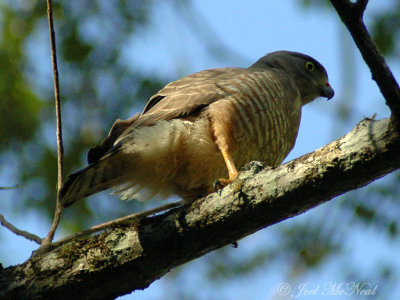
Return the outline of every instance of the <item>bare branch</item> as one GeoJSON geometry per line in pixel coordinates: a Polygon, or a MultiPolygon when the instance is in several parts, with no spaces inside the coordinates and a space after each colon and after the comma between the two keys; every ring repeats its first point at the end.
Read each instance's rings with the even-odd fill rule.
{"type": "Polygon", "coordinates": [[[10,190],[18,188],[18,185],[13,185],[15,186],[7,187],[0,187],[0,190],[10,190]]]}
{"type": "Polygon", "coordinates": [[[56,49],[55,34],[53,22],[52,11],[52,5],[51,0],[47,0],[47,11],[49,27],[51,47],[51,52],[53,71],[54,82],[55,100],[56,111],[57,123],[57,139],[58,161],[58,176],[57,187],[59,191],[62,187],[63,179],[63,156],[64,152],[62,138],[62,131],[61,108],[60,101],[59,80],[56,49]]]}
{"type": "Polygon", "coordinates": [[[59,203],[58,199],[59,199],[57,196],[57,200],[55,212],[52,224],[50,229],[46,237],[42,240],[42,244],[43,246],[47,245],[51,243],[54,237],[55,232],[59,224],[60,219],[63,208],[63,206],[59,203]]]}
{"type": "Polygon", "coordinates": [[[15,234],[26,238],[27,239],[32,241],[35,242],[40,245],[43,239],[36,235],[23,230],[21,230],[17,228],[7,221],[1,213],[0,215],[0,221],[1,225],[5,227],[15,234]]]}
{"type": "Polygon", "coordinates": [[[56,49],[55,34],[53,22],[52,9],[52,5],[51,0],[47,0],[47,11],[49,27],[50,38],[51,46],[51,52],[53,72],[54,83],[55,101],[56,110],[57,126],[57,134],[56,132],[57,140],[58,167],[57,188],[57,201],[56,205],[55,214],[52,225],[48,234],[42,241],[44,245],[49,243],[53,240],[55,232],[58,226],[63,208],[59,200],[60,198],[59,193],[61,189],[63,182],[63,155],[64,153],[62,137],[62,130],[61,107],[60,103],[59,80],[57,62],[56,49]]]}
{"type": "Polygon", "coordinates": [[[400,88],[395,78],[386,63],[386,61],[373,41],[362,19],[362,15],[368,2],[365,0],[360,0],[355,3],[353,3],[347,0],[331,0],[331,2],[341,19],[348,29],[359,50],[361,53],[364,60],[367,64],[371,71],[372,77],[376,82],[388,105],[398,126],[400,123],[400,88]]]}
{"type": "MultiPolygon", "coordinates": [[[[33,241],[40,245],[43,239],[36,235],[26,231],[18,229],[6,220],[4,216],[0,213],[0,224],[15,234],[26,238],[27,239],[31,241],[33,241]]],[[[19,186],[17,185],[9,187],[0,187],[0,190],[8,190],[15,189],[19,186]]]]}

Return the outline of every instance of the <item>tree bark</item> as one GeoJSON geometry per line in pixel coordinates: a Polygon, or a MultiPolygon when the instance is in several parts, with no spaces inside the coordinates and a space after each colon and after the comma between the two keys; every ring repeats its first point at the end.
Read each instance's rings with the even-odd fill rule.
{"type": "Polygon", "coordinates": [[[230,244],[256,231],[304,212],[339,195],[367,184],[400,167],[400,137],[388,118],[378,121],[367,119],[360,123],[348,134],[322,148],[273,169],[264,166],[258,162],[249,163],[240,174],[240,180],[223,189],[220,193],[214,193],[204,198],[161,215],[128,222],[87,239],[74,241],[48,253],[34,257],[19,265],[0,270],[0,299],[70,299],[76,297],[87,299],[111,299],[138,289],[143,289],[165,274],[172,268],[197,258],[213,250],[230,244]]]}

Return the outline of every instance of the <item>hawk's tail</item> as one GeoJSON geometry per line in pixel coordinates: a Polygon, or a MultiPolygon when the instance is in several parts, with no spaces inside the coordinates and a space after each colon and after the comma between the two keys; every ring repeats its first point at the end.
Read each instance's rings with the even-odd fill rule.
{"type": "Polygon", "coordinates": [[[120,174],[116,174],[115,161],[112,157],[108,156],[73,174],[69,175],[62,187],[60,193],[61,202],[64,207],[67,207],[79,200],[101,191],[105,190],[114,186],[122,183],[120,174]]]}

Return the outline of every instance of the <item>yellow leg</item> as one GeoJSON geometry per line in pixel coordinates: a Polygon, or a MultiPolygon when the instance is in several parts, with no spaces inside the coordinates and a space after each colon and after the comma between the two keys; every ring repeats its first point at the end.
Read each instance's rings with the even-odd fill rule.
{"type": "Polygon", "coordinates": [[[234,181],[238,176],[238,172],[230,155],[228,151],[224,150],[221,150],[221,151],[229,173],[229,178],[227,179],[221,178],[216,181],[214,187],[217,191],[217,189],[227,185],[234,181]]]}

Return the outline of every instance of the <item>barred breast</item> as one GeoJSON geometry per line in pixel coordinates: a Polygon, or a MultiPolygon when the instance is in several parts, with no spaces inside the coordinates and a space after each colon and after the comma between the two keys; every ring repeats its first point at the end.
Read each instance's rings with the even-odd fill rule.
{"type": "Polygon", "coordinates": [[[223,149],[228,149],[232,154],[236,165],[239,169],[246,163],[252,160],[260,160],[271,166],[276,166],[280,164],[294,146],[299,126],[301,111],[301,100],[299,91],[285,88],[281,85],[295,86],[291,80],[278,72],[251,71],[233,78],[230,85],[224,87],[231,96],[210,105],[209,110],[213,130],[217,145],[223,149]]]}

